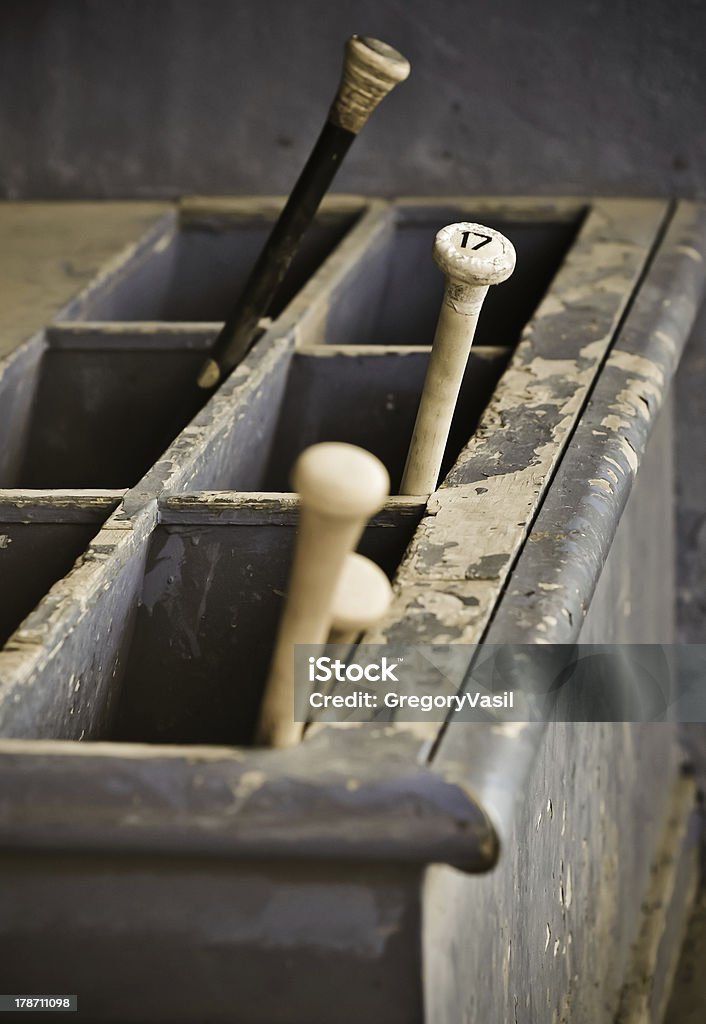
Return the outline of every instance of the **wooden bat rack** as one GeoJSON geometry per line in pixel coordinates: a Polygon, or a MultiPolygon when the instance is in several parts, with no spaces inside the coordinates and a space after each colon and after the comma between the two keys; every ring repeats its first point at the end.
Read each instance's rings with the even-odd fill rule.
{"type": "Polygon", "coordinates": [[[318,440],[348,441],[373,451],[389,468],[393,495],[365,532],[360,548],[396,581],[393,605],[371,643],[671,643],[672,573],[668,387],[698,308],[706,275],[706,211],[700,205],[652,200],[456,197],[384,200],[334,195],[325,200],[262,335],[243,363],[212,395],[195,387],[195,375],[280,206],[278,199],[191,199],[152,212],[147,227],[14,345],[0,369],[0,888],[0,978],[9,991],[71,989],[94,1021],[327,1022],[384,1022],[459,1020],[511,1020],[517,994],[533,991],[533,1020],[550,1020],[553,1006],[602,994],[616,1006],[665,822],[681,794],[674,727],[653,734],[646,759],[643,725],[487,728],[460,723],[413,728],[403,723],[319,728],[297,748],[275,752],[252,746],[253,729],[287,577],[298,511],[288,476],[297,454],[318,440]],[[461,219],[498,227],[517,249],[517,270],[486,300],[452,428],[441,487],[428,499],[397,495],[444,286],[430,253],[436,230],[461,219]],[[614,873],[598,876],[599,830],[614,873]],[[587,926],[586,900],[604,908],[587,926]],[[523,942],[532,953],[516,964],[513,951],[523,942]]]}

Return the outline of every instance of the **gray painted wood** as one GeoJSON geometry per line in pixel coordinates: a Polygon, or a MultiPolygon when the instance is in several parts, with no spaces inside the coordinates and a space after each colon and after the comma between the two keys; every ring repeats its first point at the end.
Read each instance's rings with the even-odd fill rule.
{"type": "MultiPolygon", "coordinates": [[[[634,504],[643,505],[640,514],[650,525],[639,531],[623,530],[620,539],[614,537],[644,452],[693,321],[704,286],[704,264],[697,256],[704,249],[704,209],[683,203],[677,209],[651,265],[649,275],[622,328],[620,340],[607,361],[511,575],[509,584],[484,637],[488,643],[596,643],[620,621],[625,625],[615,637],[619,643],[672,642],[672,611],[664,595],[674,596],[671,436],[669,417],[663,419],[634,504]],[[629,545],[623,559],[626,565],[640,567],[639,575],[606,575],[593,596],[612,544],[629,545]],[[593,617],[581,632],[589,607],[593,617]]],[[[502,823],[512,818],[514,797],[543,738],[541,727],[528,727],[520,745],[516,735],[469,738],[476,727],[451,724],[436,755],[442,761],[464,763],[472,750],[470,778],[496,820],[502,823]]]]}
{"type": "MultiPolygon", "coordinates": [[[[323,441],[342,441],[360,446],[376,455],[385,465],[390,475],[392,494],[398,489],[429,359],[429,350],[379,348],[361,352],[354,346],[328,347],[324,354],[316,349],[299,350],[293,355],[262,489],[275,491],[286,490],[289,485],[289,475],[297,457],[309,445],[323,441]]],[[[472,353],[461,390],[447,448],[446,461],[451,465],[477,424],[509,357],[503,349],[486,349],[472,353]]]]}
{"type": "Polygon", "coordinates": [[[102,523],[118,505],[122,496],[120,492],[73,495],[66,495],[58,499],[50,499],[46,496],[24,494],[13,499],[0,499],[0,576],[2,583],[0,590],[0,647],[4,644],[24,618],[28,615],[54,583],[66,575],[75,561],[84,551],[102,523]]]}
{"type": "Polygon", "coordinates": [[[430,501],[427,519],[423,520],[398,575],[398,598],[375,636],[406,642],[476,642],[484,631],[498,598],[601,365],[615,337],[630,296],[641,275],[666,210],[663,204],[601,201],[594,205],[566,261],[527,328],[477,430],[445,481],[430,501]]]}
{"type": "Polygon", "coordinates": [[[45,334],[41,332],[28,340],[18,348],[11,359],[0,361],[0,394],[2,401],[0,408],[0,436],[2,440],[0,447],[0,482],[15,481],[24,456],[27,434],[30,426],[38,379],[38,369],[46,347],[45,334]]]}
{"type": "MultiPolygon", "coordinates": [[[[104,738],[172,744],[250,745],[271,655],[272,642],[281,614],[293,552],[297,515],[264,517],[258,501],[259,523],[224,515],[223,500],[208,521],[203,505],[195,525],[185,509],[167,525],[160,522],[150,538],[142,586],[135,613],[134,636],[125,642],[127,663],[118,705],[116,725],[104,738]]],[[[415,516],[394,517],[394,505],[385,518],[375,517],[361,539],[359,550],[393,575],[423,511],[418,503],[415,516]]],[[[247,506],[247,499],[235,497],[236,510],[247,506]]]]}
{"type": "MultiPolygon", "coordinates": [[[[679,203],[649,274],[627,318],[575,434],[568,455],[563,460],[513,574],[502,609],[488,635],[490,642],[510,642],[519,636],[532,642],[543,638],[548,642],[572,642],[580,629],[649,438],[671,384],[703,294],[706,272],[703,255],[706,221],[702,207],[679,203]]],[[[653,617],[646,622],[641,642],[671,641],[671,626],[663,630],[653,617]]],[[[657,529],[651,548],[671,550],[670,517],[657,529]]],[[[667,569],[663,563],[653,574],[645,562],[645,580],[659,578],[667,569]]],[[[643,561],[648,552],[634,553],[643,561]]],[[[672,488],[667,480],[661,486],[672,488]]]]}
{"type": "MultiPolygon", "coordinates": [[[[212,681],[225,700],[213,722],[189,719],[190,699],[174,701],[169,728],[197,727],[196,741],[232,742],[220,722],[246,706],[239,726],[247,737],[247,702],[256,703],[258,659],[264,660],[295,521],[293,496],[261,493],[269,455],[303,418],[286,393],[296,365],[322,414],[307,430],[322,430],[333,370],[352,366],[351,381],[409,394],[427,352],[386,346],[367,332],[385,321],[369,293],[394,250],[402,222],[417,227],[445,214],[444,205],[411,200],[395,209],[373,204],[232,377],[207,403],[101,529],[74,570],[52,588],[0,653],[0,724],[3,740],[0,830],[11,920],[0,936],[2,950],[32,973],[21,943],[43,942],[41,913],[16,921],[28,880],[40,881],[49,909],[72,922],[57,966],[82,956],[95,1019],[129,1019],[113,965],[137,937],[143,971],[160,980],[182,963],[197,963],[196,984],[221,993],[213,1014],[237,1004],[242,1018],[311,1022],[329,1015],[337,974],[321,984],[322,968],[340,948],[362,965],[350,1000],[351,1020],[457,1020],[481,1008],[485,1019],[535,1019],[569,1010],[588,1022],[598,989],[608,1014],[616,1002],[678,762],[672,730],[599,725],[589,739],[579,726],[487,731],[470,744],[455,725],[443,732],[390,724],[312,729],[300,747],[282,753],[237,747],[91,742],[112,737],[120,690],[142,714],[164,685],[183,691],[212,681]],[[175,908],[202,893],[203,927],[185,929],[178,915],[157,921],[158,905],[146,898],[141,864],[168,856],[163,899],[175,908]],[[278,933],[297,969],[285,1000],[253,1001],[271,972],[278,933]],[[233,658],[233,615],[257,597],[269,610],[246,622],[243,657],[233,658]],[[82,878],[96,884],[85,932],[71,910],[82,878]],[[373,894],[381,892],[405,922],[395,933],[373,894]],[[125,932],[114,929],[109,950],[96,940],[124,906],[125,932]],[[361,323],[378,352],[354,346],[361,323]],[[318,919],[303,901],[313,876],[318,919]],[[235,954],[246,962],[248,983],[232,973],[235,954]],[[377,907],[364,919],[351,917],[366,899],[377,907]],[[334,921],[356,938],[337,946],[334,921]],[[240,668],[246,687],[244,702],[233,690],[240,668]],[[520,937],[506,964],[508,930],[520,937]],[[214,953],[221,922],[231,937],[214,953]],[[103,901],[108,879],[120,909],[103,901]],[[214,490],[253,487],[251,496],[214,490]],[[244,912],[242,893],[258,891],[244,912]]],[[[667,326],[676,357],[699,288],[700,211],[677,210],[684,235],[658,238],[664,203],[549,203],[548,223],[565,226],[547,236],[531,203],[485,200],[471,208],[523,223],[544,275],[586,204],[591,211],[487,404],[487,391],[473,401],[484,408],[478,429],[430,506],[399,574],[395,623],[417,638],[421,620],[434,640],[476,638],[501,628],[505,594],[529,556],[536,526],[551,509],[557,483],[577,469],[577,441],[596,401],[623,402],[651,424],[674,366],[667,365],[650,405],[649,375],[624,362],[623,331],[638,337],[665,295],[685,295],[667,326]],[[506,505],[506,516],[490,515],[502,546],[490,547],[480,516],[492,484],[506,505]],[[464,541],[452,549],[452,504],[464,501],[456,535],[464,541]],[[415,601],[436,592],[424,620],[415,601]]],[[[652,441],[656,477],[646,464],[607,510],[616,542],[600,549],[597,566],[604,566],[583,636],[630,638],[634,614],[664,618],[669,594],[639,585],[642,554],[666,520],[664,506],[646,496],[670,471],[656,432],[652,441]],[[601,614],[634,573],[635,606],[601,614]]],[[[58,352],[124,351],[197,355],[211,327],[87,324],[50,332],[58,352]]],[[[369,551],[394,571],[423,508],[394,498],[368,530],[369,551]]],[[[187,972],[167,1010],[169,1020],[194,1019],[187,972]]],[[[111,283],[130,273],[130,259],[117,263],[87,296],[107,302],[111,283]]],[[[180,215],[201,224],[212,216],[206,200],[180,215]]],[[[625,428],[643,455],[650,429],[625,428]]],[[[494,374],[498,357],[490,351],[479,359],[494,374]]],[[[670,553],[663,544],[654,563],[660,573],[670,553]]]]}
{"type": "Polygon", "coordinates": [[[126,488],[137,482],[206,400],[194,383],[205,348],[213,334],[178,331],[163,333],[159,329],[131,331],[53,327],[47,332],[40,359],[22,377],[23,388],[32,398],[24,418],[14,418],[16,404],[23,392],[14,386],[15,373],[8,373],[0,397],[13,396],[1,439],[9,450],[17,453],[0,479],[0,487],[29,489],[126,488]]]}
{"type": "Polygon", "coordinates": [[[3,893],[3,918],[15,937],[0,961],[0,982],[36,992],[38,961],[48,991],[65,991],[67,974],[79,995],[79,1018],[120,1023],[133,1019],[177,1024],[206,1019],[221,1024],[287,1024],[294,1019],[311,1024],[331,1024],[357,1024],[363,1017],[390,1024],[422,1024],[419,868],[368,864],[352,871],[333,861],[280,865],[260,859],[233,873],[226,859],[176,860],[156,871],[153,857],[76,859],[4,854],[0,866],[8,888],[3,893]],[[26,914],[27,887],[45,911],[41,918],[26,914]],[[76,919],[80,907],[80,928],[68,933],[63,922],[76,919]],[[184,943],[184,921],[192,938],[184,943]]]}
{"type": "Polygon", "coordinates": [[[574,239],[588,208],[579,202],[531,204],[520,201],[452,199],[440,202],[410,199],[397,200],[393,205],[393,220],[377,247],[365,256],[366,275],[361,272],[354,291],[348,288],[338,291],[328,317],[325,340],[335,344],[355,343],[423,345],[432,343],[444,288],[444,277],[431,258],[432,243],[437,231],[447,224],[462,221],[478,222],[493,227],[512,239],[521,271],[500,286],[489,291],[473,342],[476,348],[486,345],[514,347],[574,239]]]}
{"type": "MultiPolygon", "coordinates": [[[[674,723],[636,724],[620,721],[605,723],[558,722],[545,728],[499,727],[490,743],[487,729],[473,724],[454,723],[447,731],[434,760],[447,771],[466,767],[468,785],[479,794],[500,834],[501,852],[496,870],[475,880],[444,868],[430,868],[425,897],[425,919],[432,923],[426,938],[427,991],[431,1020],[443,1022],[463,1019],[558,1020],[611,1024],[617,1011],[623,981],[631,966],[631,949],[641,927],[644,902],[660,843],[671,834],[670,856],[680,857],[680,847],[667,824],[681,760],[674,723]],[[514,744],[529,736],[535,742],[518,753],[514,744]],[[486,941],[476,941],[481,928],[486,941]]],[[[636,643],[662,635],[671,615],[673,604],[670,531],[672,464],[668,418],[654,434],[609,553],[579,639],[583,643],[636,643]],[[650,565],[641,555],[649,547],[657,554],[650,565]],[[650,569],[657,571],[660,587],[645,578],[650,569]]],[[[679,818],[680,827],[689,818],[691,807],[683,806],[679,818]]],[[[680,908],[682,919],[689,902],[683,901],[680,908]]]]}
{"type": "MultiPolygon", "coordinates": [[[[207,204],[191,202],[183,211],[179,206],[147,233],[121,263],[93,283],[64,310],[61,319],[70,320],[213,322],[225,319],[267,238],[278,211],[276,202],[244,199],[238,204],[226,201],[223,216],[215,199],[207,204]]],[[[300,291],[365,210],[366,204],[362,198],[350,202],[329,197],[307,233],[278,294],[270,316],[276,319],[300,291]]]]}
{"type": "MultiPolygon", "coordinates": [[[[504,851],[495,874],[472,885],[445,869],[432,869],[429,896],[432,917],[445,913],[446,930],[430,935],[427,993],[435,1000],[431,1019],[452,1020],[494,1014],[517,1020],[560,1019],[563,1013],[578,1021],[614,1020],[625,976],[634,986],[621,994],[623,1015],[633,999],[663,1004],[673,963],[660,966],[667,979],[644,992],[635,990],[636,970],[642,982],[646,967],[631,964],[630,950],[641,928],[649,932],[656,958],[664,932],[682,929],[689,906],[688,891],[664,894],[664,917],[650,923],[642,912],[654,856],[680,760],[675,725],[559,725],[522,732],[527,741],[516,760],[515,737],[490,745],[479,727],[458,723],[449,727],[435,758],[444,766],[467,764],[469,781],[500,828],[504,851]],[[490,945],[476,943],[477,928],[492,909],[496,925],[490,945]],[[593,862],[609,869],[592,877],[585,859],[587,849],[593,862]],[[576,815],[584,823],[572,833],[568,825],[576,815]],[[490,990],[477,982],[488,977],[498,980],[490,990]],[[559,799],[561,828],[553,825],[559,799]],[[528,986],[528,978],[542,979],[541,987],[528,986]],[[607,811],[606,788],[616,805],[607,811]],[[619,771],[604,771],[619,757],[619,771]],[[448,928],[449,913],[454,913],[457,927],[448,928]],[[532,767],[532,745],[539,751],[532,767]]],[[[678,209],[649,272],[657,287],[644,287],[630,312],[542,508],[487,635],[488,641],[619,643],[671,642],[674,599],[673,489],[670,410],[659,414],[703,289],[704,212],[684,204],[678,209]]],[[[682,855],[672,827],[669,856],[678,862],[682,855]]],[[[680,829],[691,812],[683,809],[680,829]]]]}
{"type": "Polygon", "coordinates": [[[59,735],[67,739],[91,739],[103,736],[117,701],[125,651],[125,638],[129,633],[142,578],[146,544],[156,516],[154,506],[128,521],[118,509],[106,522],[68,575],[57,582],[27,617],[0,652],[0,732],[6,736],[49,738],[59,735]]]}

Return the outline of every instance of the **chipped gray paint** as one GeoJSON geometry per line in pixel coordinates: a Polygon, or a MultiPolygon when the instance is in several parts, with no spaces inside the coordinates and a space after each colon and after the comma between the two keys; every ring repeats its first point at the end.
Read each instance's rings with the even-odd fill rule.
{"type": "MultiPolygon", "coordinates": [[[[397,573],[393,605],[381,625],[367,636],[369,642],[423,643],[446,642],[478,643],[483,635],[542,498],[584,406],[590,388],[613,341],[622,316],[666,212],[665,203],[637,201],[599,201],[593,204],[575,243],[525,332],[474,434],[439,490],[429,500],[427,512],[397,573]]],[[[430,725],[430,736],[438,730],[430,725]]]]}
{"type": "Polygon", "coordinates": [[[618,344],[611,352],[571,444],[526,543],[501,608],[488,635],[489,642],[508,642],[520,637],[523,642],[571,643],[578,635],[655,424],[658,419],[701,300],[706,279],[703,263],[690,256],[690,250],[705,246],[706,220],[702,207],[684,203],[679,205],[650,271],[651,287],[641,290],[622,328],[618,344]]]}
{"type": "MultiPolygon", "coordinates": [[[[447,868],[429,870],[425,895],[427,1007],[436,1021],[439,998],[455,1023],[492,992],[482,979],[501,978],[507,1019],[522,1012],[542,1020],[551,998],[532,985],[528,1007],[518,977],[549,978],[566,1011],[581,1007],[594,976],[611,1006],[663,809],[674,768],[671,736],[662,734],[659,757],[645,766],[639,735],[605,726],[596,744],[581,744],[569,728],[542,737],[541,729],[521,725],[465,732],[394,724],[315,728],[298,749],[283,752],[4,740],[0,748],[8,801],[2,805],[8,892],[21,893],[40,867],[25,851],[53,849],[68,865],[98,849],[111,865],[152,856],[157,849],[170,856],[179,880],[169,906],[181,906],[199,858],[211,858],[222,906],[224,875],[247,884],[250,858],[264,864],[266,898],[298,885],[326,859],[334,868],[321,884],[321,908],[344,896],[357,873],[371,885],[380,875],[388,909],[365,902],[353,948],[374,952],[369,971],[396,964],[397,991],[411,993],[403,1020],[421,1018],[420,912],[423,865],[439,861],[473,872],[487,871],[504,852],[486,887],[447,868]],[[506,873],[533,880],[525,925],[512,915],[518,903],[506,873]],[[570,763],[579,751],[582,760],[567,789],[551,771],[570,763]],[[579,844],[587,829],[604,843],[594,859],[579,844]],[[492,917],[505,932],[479,945],[477,935],[492,917]],[[599,774],[619,747],[624,773],[599,774]],[[625,812],[625,773],[636,781],[628,789],[635,811],[625,812]],[[636,845],[630,821],[650,822],[636,845]],[[516,796],[525,793],[525,817],[516,818],[516,796]],[[615,887],[622,892],[622,917],[615,912],[615,887]],[[455,973],[449,979],[439,967],[438,956],[455,973]]],[[[599,447],[608,438],[611,452],[580,481],[590,508],[617,519],[616,494],[629,488],[671,369],[625,339],[631,328],[644,333],[644,321],[626,320],[606,366],[600,368],[655,235],[664,204],[595,202],[582,234],[515,354],[477,433],[434,498],[398,577],[398,606],[385,634],[388,639],[475,642],[499,625],[511,589],[531,545],[542,540],[538,525],[574,452],[572,443],[592,409],[585,397],[610,385],[610,401],[597,408],[590,434],[599,447]]],[[[366,251],[362,231],[344,260],[338,251],[327,265],[333,290],[327,297],[312,287],[295,323],[268,330],[239,375],[225,384],[99,533],[73,572],[55,586],[0,654],[0,713],[9,735],[87,738],[103,735],[113,680],[123,673],[151,539],[158,530],[181,540],[261,524],[286,531],[297,509],[292,495],[182,492],[188,488],[221,486],[238,436],[244,444],[256,435],[242,417],[259,406],[265,416],[298,343],[313,351],[322,342],[351,341],[336,334],[335,310],[351,300],[361,274],[377,273],[394,225],[387,215],[367,224],[377,241],[366,251]]],[[[640,294],[675,300],[653,334],[671,360],[677,358],[697,284],[684,269],[703,244],[696,229],[678,238],[673,274],[663,277],[659,254],[640,294]]],[[[550,640],[561,628],[562,580],[541,572],[521,635],[550,640]]],[[[412,529],[421,505],[392,500],[371,532],[386,534],[412,529]]],[[[316,948],[344,941],[321,920],[302,960],[306,978],[316,977],[316,948]]],[[[271,934],[255,933],[241,921],[254,976],[265,967],[271,934]]],[[[288,911],[292,955],[301,949],[301,904],[275,903],[288,911]]],[[[380,1009],[380,988],[361,1000],[366,1012],[380,1009]]],[[[577,558],[591,546],[578,527],[573,538],[577,558]]],[[[68,326],[87,345],[95,325],[68,326]]],[[[599,573],[608,548],[591,553],[592,572],[599,573]]],[[[582,204],[568,203],[555,216],[572,220],[582,204]]],[[[524,201],[509,200],[506,206],[520,219],[524,201]]],[[[154,337],[152,325],[137,325],[136,333],[154,337]]],[[[337,323],[357,331],[361,322],[351,318],[337,323]]],[[[120,331],[109,324],[100,345],[120,331]]],[[[128,896],[140,887],[134,872],[128,896]]],[[[39,515],[30,498],[27,515],[39,515]]]]}

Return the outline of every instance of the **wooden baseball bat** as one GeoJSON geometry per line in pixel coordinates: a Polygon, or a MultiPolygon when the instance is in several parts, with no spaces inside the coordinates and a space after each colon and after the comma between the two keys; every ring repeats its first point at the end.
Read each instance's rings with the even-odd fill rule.
{"type": "Polygon", "coordinates": [[[393,48],[376,39],[354,35],[347,41],[341,82],[319,138],[233,308],[215,341],[211,354],[201,369],[197,382],[201,388],[212,388],[239,364],[255,340],[259,322],[267,313],[303,237],[350,146],[375,108],[394,86],[407,78],[410,70],[409,62],[393,48]]]}
{"type": "Polygon", "coordinates": [[[298,459],[293,472],[293,486],[299,492],[301,507],[297,540],[284,611],[278,630],[273,657],[260,711],[256,740],[261,744],[281,747],[295,744],[301,738],[303,723],[294,721],[294,644],[324,645],[327,639],[333,616],[333,599],[346,558],[356,547],[368,519],[381,508],[389,491],[389,476],[383,464],[367,451],[345,443],[322,443],[310,447],[298,459]]]}
{"type": "Polygon", "coordinates": [[[516,256],[512,243],[496,230],[473,223],[461,222],[443,227],[436,235],[433,251],[434,260],[446,276],[446,285],[417,417],[400,490],[401,494],[428,495],[436,488],[450,428],[481,308],[489,287],[507,279],[514,269],[516,256]]]}
{"type": "Polygon", "coordinates": [[[371,560],[357,553],[353,553],[347,557],[333,597],[333,616],[328,643],[352,644],[363,633],[378,623],[389,608],[392,598],[392,589],[388,578],[379,566],[371,560]]]}

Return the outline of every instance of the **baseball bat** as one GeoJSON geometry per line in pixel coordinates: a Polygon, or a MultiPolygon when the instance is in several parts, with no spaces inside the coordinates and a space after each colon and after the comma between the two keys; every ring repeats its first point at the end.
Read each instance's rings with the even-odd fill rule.
{"type": "Polygon", "coordinates": [[[434,260],[446,277],[446,284],[420,403],[400,489],[400,494],[429,495],[436,488],[450,428],[481,308],[490,286],[506,280],[513,272],[516,257],[513,244],[498,231],[475,223],[461,222],[443,227],[436,235],[433,251],[434,260]]]}
{"type": "Polygon", "coordinates": [[[278,630],[273,657],[263,697],[256,737],[257,743],[280,747],[293,745],[301,738],[303,723],[294,721],[294,644],[324,645],[327,639],[333,618],[333,599],[346,558],[356,547],[368,519],[381,508],[389,491],[389,476],[383,464],[367,451],[345,443],[321,443],[308,448],[295,463],[292,483],[300,498],[300,517],[297,539],[285,606],[278,630]]]}
{"type": "Polygon", "coordinates": [[[371,560],[357,553],[353,553],[347,557],[333,597],[333,616],[328,642],[334,644],[352,644],[363,633],[378,623],[388,609],[392,599],[392,588],[386,575],[378,565],[371,560]]]}
{"type": "Polygon", "coordinates": [[[410,70],[409,62],[393,48],[376,39],[354,35],[347,41],[341,82],[320,135],[265,245],[197,378],[198,386],[211,389],[238,365],[255,340],[259,322],[267,313],[302,239],[350,146],[375,108],[394,86],[407,78],[410,70]]]}

